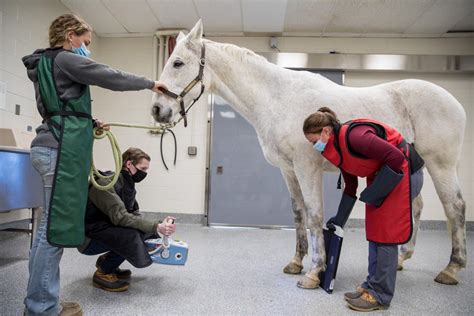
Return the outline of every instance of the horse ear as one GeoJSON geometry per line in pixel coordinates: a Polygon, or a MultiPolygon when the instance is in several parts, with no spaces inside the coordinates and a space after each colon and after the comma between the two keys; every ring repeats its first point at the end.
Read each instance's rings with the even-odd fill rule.
{"type": "Polygon", "coordinates": [[[203,31],[203,27],[201,19],[195,24],[195,25],[192,29],[188,35],[187,39],[191,41],[196,40],[201,40],[202,38],[203,31]]]}
{"type": "Polygon", "coordinates": [[[183,32],[179,32],[178,36],[176,40],[176,42],[178,42],[182,40],[186,37],[184,33],[183,32]]]}

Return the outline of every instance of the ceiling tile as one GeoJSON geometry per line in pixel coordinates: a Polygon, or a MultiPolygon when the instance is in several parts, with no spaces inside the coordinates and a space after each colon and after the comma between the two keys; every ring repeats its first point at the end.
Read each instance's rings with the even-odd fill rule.
{"type": "Polygon", "coordinates": [[[372,12],[370,4],[371,0],[359,0],[355,1],[347,1],[345,2],[337,1],[332,9],[329,23],[327,25],[324,30],[325,33],[362,33],[365,29],[372,12]]]}
{"type": "Polygon", "coordinates": [[[468,14],[455,25],[451,28],[449,29],[452,30],[457,31],[470,30],[474,30],[474,11],[472,11],[468,14]]]}
{"type": "Polygon", "coordinates": [[[402,33],[411,25],[428,9],[434,4],[436,0],[424,0],[420,1],[406,0],[396,0],[390,1],[378,0],[376,1],[370,1],[367,11],[368,16],[366,20],[364,31],[366,33],[402,33]]]}
{"type": "Polygon", "coordinates": [[[193,1],[189,0],[147,0],[150,7],[158,18],[163,29],[186,29],[190,30],[200,18],[197,13],[193,1]]]}
{"type": "Polygon", "coordinates": [[[287,0],[241,0],[242,5],[243,23],[243,28],[244,32],[283,32],[284,22],[287,4],[287,0]]]}
{"type": "MultiPolygon", "coordinates": [[[[419,36],[441,37],[449,30],[474,29],[474,0],[256,0],[58,0],[73,12],[82,16],[91,24],[98,35],[105,36],[134,36],[130,32],[140,34],[150,34],[158,29],[191,29],[199,18],[203,20],[205,35],[252,35],[267,36],[278,34],[288,36],[315,36],[396,37],[419,36]]],[[[0,0],[1,8],[8,9],[8,4],[17,3],[12,0],[0,0]]],[[[20,3],[33,0],[16,0],[20,3]]]]}
{"type": "Polygon", "coordinates": [[[414,24],[407,28],[406,33],[421,33],[442,34],[449,30],[464,18],[468,14],[474,10],[474,1],[470,0],[437,0],[435,4],[425,11],[414,24]]]}
{"type": "Polygon", "coordinates": [[[96,0],[84,0],[80,1],[74,0],[61,0],[62,3],[73,12],[81,16],[93,27],[95,32],[100,35],[102,33],[126,33],[126,30],[124,28],[101,2],[96,0]]]}
{"type": "Polygon", "coordinates": [[[157,18],[152,11],[145,0],[102,0],[102,2],[119,22],[121,23],[128,32],[152,32],[161,27],[157,18]]]}
{"type": "Polygon", "coordinates": [[[319,33],[323,32],[327,24],[331,21],[333,10],[336,5],[335,1],[320,0],[312,1],[294,1],[290,0],[287,7],[285,21],[284,32],[298,32],[319,33]]]}
{"type": "Polygon", "coordinates": [[[198,13],[203,22],[205,32],[243,32],[240,0],[194,0],[195,5],[198,13]]]}

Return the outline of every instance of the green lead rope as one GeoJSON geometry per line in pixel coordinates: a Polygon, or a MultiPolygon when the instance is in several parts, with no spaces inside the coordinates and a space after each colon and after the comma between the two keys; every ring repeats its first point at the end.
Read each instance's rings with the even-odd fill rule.
{"type": "MultiPolygon", "coordinates": [[[[106,137],[108,138],[110,143],[114,159],[115,165],[115,171],[113,175],[103,175],[96,169],[93,158],[90,171],[90,180],[93,186],[100,190],[107,190],[113,187],[116,183],[120,174],[121,169],[123,164],[121,151],[116,138],[111,131],[107,131],[101,128],[93,128],[94,141],[97,139],[102,139],[106,137]],[[112,179],[107,185],[101,185],[96,181],[96,177],[102,179],[112,179]]],[[[175,123],[165,124],[161,124],[158,126],[153,126],[137,125],[121,123],[107,123],[104,125],[112,126],[132,128],[136,128],[147,129],[152,131],[157,134],[164,134],[165,131],[175,126],[175,123]]]]}

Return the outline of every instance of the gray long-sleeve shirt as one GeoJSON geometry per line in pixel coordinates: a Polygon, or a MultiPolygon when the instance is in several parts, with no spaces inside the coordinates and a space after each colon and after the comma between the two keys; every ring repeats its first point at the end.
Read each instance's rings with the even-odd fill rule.
{"type": "MultiPolygon", "coordinates": [[[[81,56],[65,50],[61,52],[56,56],[53,67],[53,71],[59,96],[64,101],[77,98],[82,95],[84,90],[87,85],[95,85],[107,89],[117,91],[128,91],[150,89],[154,87],[154,81],[149,79],[115,69],[103,64],[98,63],[89,58],[81,56]]],[[[34,84],[38,111],[43,116],[45,111],[39,90],[37,66],[41,56],[45,49],[37,50],[32,54],[21,58],[27,70],[28,76],[34,84]]],[[[37,134],[36,138],[32,141],[31,147],[37,146],[41,146],[53,148],[58,148],[58,143],[48,128],[47,124],[41,124],[36,130],[37,134]]]]}

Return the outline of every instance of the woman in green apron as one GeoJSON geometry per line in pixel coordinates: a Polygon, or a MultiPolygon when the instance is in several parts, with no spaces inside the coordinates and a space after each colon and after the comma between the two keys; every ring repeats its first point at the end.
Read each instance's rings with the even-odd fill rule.
{"type": "Polygon", "coordinates": [[[89,58],[90,53],[88,49],[92,39],[92,28],[81,18],[72,14],[65,14],[55,19],[49,29],[49,48],[36,50],[33,54],[24,57],[23,62],[34,85],[38,110],[44,120],[36,130],[37,134],[31,145],[31,154],[32,164],[42,177],[44,186],[44,212],[30,253],[29,264],[29,277],[27,295],[24,301],[26,315],[59,315],[57,314],[82,315],[82,310],[78,303],[59,303],[59,264],[63,251],[63,247],[76,247],[84,242],[84,214],[87,202],[88,178],[92,152],[92,130],[94,122],[91,116],[91,102],[89,84],[116,91],[125,91],[149,89],[158,92],[163,85],[159,82],[111,68],[106,65],[98,63],[89,58]]]}

